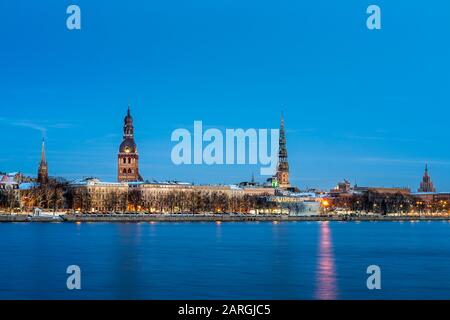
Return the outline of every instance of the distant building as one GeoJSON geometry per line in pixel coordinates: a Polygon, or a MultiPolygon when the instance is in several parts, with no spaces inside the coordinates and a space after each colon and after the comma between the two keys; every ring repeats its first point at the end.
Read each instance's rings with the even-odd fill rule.
{"type": "Polygon", "coordinates": [[[19,186],[22,176],[20,173],[9,173],[1,174],[0,172],[0,207],[5,209],[7,208],[11,210],[16,209],[20,207],[20,195],[19,186]]]}
{"type": "Polygon", "coordinates": [[[239,183],[238,186],[241,187],[254,187],[259,186],[259,183],[255,181],[254,174],[252,174],[251,181],[244,181],[239,183]]]}
{"type": "Polygon", "coordinates": [[[195,193],[200,193],[204,195],[217,196],[221,194],[230,197],[242,198],[246,195],[257,196],[273,196],[276,190],[272,188],[256,187],[246,187],[242,188],[235,185],[196,185],[188,183],[173,181],[157,182],[159,181],[145,182],[103,182],[96,178],[88,178],[81,180],[75,181],[70,184],[72,192],[72,203],[69,207],[78,211],[91,212],[106,212],[134,210],[141,211],[145,210],[153,212],[160,210],[160,206],[163,205],[162,201],[169,201],[165,196],[173,196],[170,201],[174,204],[181,201],[185,202],[192,198],[195,193]],[[134,208],[130,207],[131,202],[138,202],[140,207],[134,208]]]}
{"type": "Polygon", "coordinates": [[[338,183],[334,188],[330,190],[330,194],[335,194],[348,193],[352,190],[350,182],[348,180],[344,179],[344,181],[338,183]]]}
{"type": "Polygon", "coordinates": [[[413,197],[419,201],[421,201],[429,203],[445,201],[447,203],[445,204],[450,204],[450,192],[426,192],[424,193],[412,193],[413,197]]]}
{"type": "Polygon", "coordinates": [[[411,191],[409,188],[405,187],[361,187],[355,186],[353,189],[353,193],[358,195],[364,194],[368,196],[369,201],[376,201],[394,197],[398,196],[403,197],[407,197],[411,195],[411,191]]]}
{"type": "Polygon", "coordinates": [[[290,188],[291,186],[289,180],[289,170],[288,157],[286,145],[286,141],[284,123],[284,118],[282,113],[280,123],[279,150],[279,157],[276,175],[274,180],[275,180],[274,186],[277,186],[281,188],[290,188]]]}
{"type": "Polygon", "coordinates": [[[103,182],[95,178],[88,178],[82,180],[71,182],[72,200],[71,208],[80,211],[91,212],[96,211],[105,211],[126,210],[126,197],[128,189],[128,183],[108,182],[103,182]]]}
{"type": "Polygon", "coordinates": [[[133,119],[130,112],[130,107],[128,107],[127,115],[124,119],[124,123],[123,132],[124,130],[123,140],[120,146],[118,156],[118,182],[126,182],[141,181],[143,180],[139,173],[139,157],[136,144],[134,138],[134,132],[133,119]]]}
{"type": "Polygon", "coordinates": [[[419,187],[418,192],[436,192],[436,189],[435,189],[430,177],[428,173],[428,167],[426,164],[425,169],[425,171],[421,182],[419,187]]]}
{"type": "Polygon", "coordinates": [[[275,189],[270,187],[260,186],[244,186],[246,187],[241,187],[242,190],[244,195],[250,195],[261,196],[268,195],[266,196],[271,196],[275,195],[275,189]]]}
{"type": "Polygon", "coordinates": [[[20,179],[21,175],[18,173],[10,173],[6,174],[0,174],[0,190],[14,190],[19,188],[20,179]]]}
{"type": "MultiPolygon", "coordinates": [[[[262,184],[260,183],[255,181],[255,178],[253,174],[252,175],[251,181],[244,181],[239,183],[236,187],[241,190],[242,190],[244,195],[251,195],[262,196],[264,195],[271,196],[275,195],[276,189],[272,187],[272,183],[262,184]]],[[[268,180],[272,181],[272,178],[268,180]]]]}
{"type": "Polygon", "coordinates": [[[40,163],[39,165],[37,178],[37,182],[41,184],[45,184],[48,183],[48,167],[45,155],[45,143],[44,139],[42,140],[41,157],[40,163]]]}

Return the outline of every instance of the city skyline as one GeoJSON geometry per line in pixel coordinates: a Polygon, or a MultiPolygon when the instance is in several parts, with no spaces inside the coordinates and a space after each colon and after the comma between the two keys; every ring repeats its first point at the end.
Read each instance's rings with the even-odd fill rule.
{"type": "MultiPolygon", "coordinates": [[[[139,158],[137,145],[134,140],[135,130],[134,132],[133,118],[130,111],[131,107],[128,105],[123,127],[123,140],[119,147],[119,151],[117,161],[117,182],[142,182],[151,180],[142,177],[139,173],[139,166],[138,162],[139,158]]],[[[280,126],[279,153],[279,159],[276,170],[270,178],[278,180],[275,185],[282,188],[299,187],[297,186],[291,186],[289,182],[289,167],[287,159],[286,140],[284,122],[284,115],[282,111],[281,115],[280,126]]],[[[47,183],[49,177],[48,166],[46,159],[45,136],[42,140],[40,159],[36,177],[36,181],[42,184],[47,183]]],[[[426,163],[422,179],[416,192],[428,192],[435,193],[436,190],[429,174],[428,162],[426,163]]],[[[268,176],[263,176],[266,180],[256,181],[260,183],[269,181],[268,176]]],[[[178,179],[163,179],[160,181],[181,181],[178,179]]],[[[246,181],[255,182],[254,172],[252,174],[251,179],[246,181]]],[[[84,176],[81,178],[98,178],[94,175],[84,176]]],[[[245,181],[243,177],[240,181],[235,181],[230,184],[239,183],[245,181]]],[[[414,187],[407,186],[403,186],[415,192],[414,187]]],[[[72,177],[71,181],[78,180],[81,177],[72,177]]],[[[336,188],[342,182],[336,180],[336,188]]],[[[343,182],[348,183],[347,179],[344,177],[343,182]]],[[[25,175],[32,177],[35,175],[29,174],[25,175]]],[[[62,177],[57,174],[52,177],[62,177]]],[[[211,184],[209,182],[202,184],[211,184]]]]}
{"type": "Polygon", "coordinates": [[[99,3],[83,2],[83,28],[78,32],[69,32],[65,26],[65,4],[16,2],[0,6],[0,12],[4,14],[0,20],[4,49],[0,53],[0,93],[2,109],[0,121],[7,150],[0,155],[0,171],[20,171],[34,176],[40,159],[39,149],[42,133],[46,136],[48,162],[51,175],[73,178],[94,176],[114,182],[117,172],[115,157],[121,137],[123,107],[129,102],[139,117],[135,124],[139,131],[137,142],[140,147],[140,168],[143,178],[160,180],[180,180],[199,183],[231,183],[250,179],[253,173],[258,181],[258,166],[174,166],[170,159],[170,134],[175,128],[192,126],[193,121],[202,120],[205,125],[218,128],[277,128],[280,110],[285,112],[291,183],[302,188],[311,187],[328,189],[345,178],[358,185],[407,186],[414,190],[418,188],[425,164],[429,164],[434,185],[438,191],[450,190],[450,154],[447,125],[449,100],[448,94],[450,67],[447,59],[450,47],[445,41],[450,4],[442,3],[440,12],[412,3],[407,8],[397,3],[383,3],[383,28],[374,34],[365,27],[365,4],[329,3],[324,7],[311,3],[294,3],[274,8],[268,2],[222,3],[220,13],[206,1],[176,5],[143,3],[126,11],[118,4],[109,4],[107,10],[99,3]],[[410,26],[410,16],[420,16],[416,29],[410,26]]]}

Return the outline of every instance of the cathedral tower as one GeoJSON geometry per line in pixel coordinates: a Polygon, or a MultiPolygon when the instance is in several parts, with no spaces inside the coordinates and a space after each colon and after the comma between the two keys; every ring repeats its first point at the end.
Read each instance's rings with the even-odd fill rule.
{"type": "Polygon", "coordinates": [[[48,181],[48,166],[46,161],[45,150],[45,141],[43,138],[42,142],[41,157],[40,165],[39,166],[38,173],[37,182],[41,184],[46,184],[48,181]]]}
{"type": "Polygon", "coordinates": [[[143,181],[139,173],[139,167],[138,162],[139,158],[136,144],[134,140],[134,132],[133,119],[130,112],[130,107],[128,106],[127,114],[124,119],[124,123],[123,132],[124,130],[123,140],[120,146],[118,156],[118,182],[124,182],[143,181]]]}
{"type": "Polygon", "coordinates": [[[428,167],[426,164],[425,169],[425,171],[423,176],[422,181],[418,190],[418,192],[436,192],[436,190],[434,187],[430,177],[428,173],[428,167]]]}
{"type": "Polygon", "coordinates": [[[286,141],[284,123],[284,118],[282,113],[281,116],[280,124],[279,147],[279,157],[276,175],[277,183],[280,188],[290,188],[289,177],[289,170],[287,150],[286,145],[286,141]]]}

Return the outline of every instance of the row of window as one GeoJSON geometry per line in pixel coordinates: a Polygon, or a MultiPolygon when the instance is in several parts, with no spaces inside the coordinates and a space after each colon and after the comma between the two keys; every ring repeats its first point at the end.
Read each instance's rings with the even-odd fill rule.
{"type": "Polygon", "coordinates": [[[130,157],[126,158],[124,156],[123,161],[123,163],[126,164],[127,162],[127,158],[128,160],[128,164],[131,164],[132,160],[130,157]]]}
{"type": "Polygon", "coordinates": [[[129,168],[127,172],[127,170],[125,167],[122,172],[124,174],[128,174],[126,173],[131,174],[133,173],[133,169],[129,168]]]}

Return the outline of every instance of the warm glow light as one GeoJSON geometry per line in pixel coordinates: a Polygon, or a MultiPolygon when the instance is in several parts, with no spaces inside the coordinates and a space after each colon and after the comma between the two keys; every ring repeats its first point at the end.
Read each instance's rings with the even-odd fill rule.
{"type": "Polygon", "coordinates": [[[323,208],[324,207],[328,207],[329,205],[329,201],[327,200],[323,200],[322,203],[323,208]]]}
{"type": "Polygon", "coordinates": [[[320,226],[319,251],[319,258],[316,273],[316,298],[325,300],[336,299],[337,285],[335,264],[333,252],[333,247],[330,227],[327,220],[326,223],[321,223],[320,226]]]}

